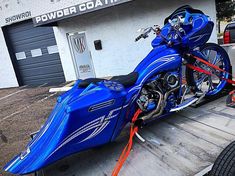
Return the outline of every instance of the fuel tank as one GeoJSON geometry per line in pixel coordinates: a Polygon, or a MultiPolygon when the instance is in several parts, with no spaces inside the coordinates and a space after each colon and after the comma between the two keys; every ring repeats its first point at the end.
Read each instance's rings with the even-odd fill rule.
{"type": "Polygon", "coordinates": [[[136,83],[138,85],[143,85],[147,80],[153,76],[162,72],[166,72],[176,70],[180,68],[182,63],[182,58],[178,51],[176,49],[168,47],[167,45],[161,45],[159,46],[154,48],[142,61],[136,68],[135,71],[139,73],[139,77],[136,83]]]}

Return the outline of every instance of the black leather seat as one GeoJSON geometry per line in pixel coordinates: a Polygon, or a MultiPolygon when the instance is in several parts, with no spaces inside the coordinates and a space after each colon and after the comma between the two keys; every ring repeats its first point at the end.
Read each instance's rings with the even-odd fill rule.
{"type": "MultiPolygon", "coordinates": [[[[131,86],[135,84],[139,76],[140,75],[136,72],[133,72],[127,75],[115,76],[110,79],[112,81],[118,82],[122,84],[126,88],[131,86]]],[[[79,83],[79,87],[81,88],[85,88],[92,83],[96,84],[97,83],[103,81],[107,80],[106,79],[94,78],[88,78],[90,79],[83,80],[83,81],[79,83]]]]}

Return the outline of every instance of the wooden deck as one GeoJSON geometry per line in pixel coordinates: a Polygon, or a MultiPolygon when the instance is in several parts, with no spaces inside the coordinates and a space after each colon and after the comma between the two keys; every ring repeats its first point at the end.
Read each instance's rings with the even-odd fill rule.
{"type": "MultiPolygon", "coordinates": [[[[146,140],[145,144],[141,142],[135,137],[133,149],[127,161],[121,171],[119,176],[128,176],[132,175],[139,176],[173,176],[194,175],[212,164],[217,156],[231,141],[235,140],[235,109],[229,108],[225,106],[225,98],[222,98],[197,108],[188,108],[165,119],[157,121],[141,130],[140,133],[146,140]]],[[[47,168],[43,171],[46,176],[56,175],[57,176],[102,176],[111,175],[113,169],[120,154],[128,140],[128,132],[129,128],[127,128],[118,139],[116,142],[66,158],[47,168]]]]}

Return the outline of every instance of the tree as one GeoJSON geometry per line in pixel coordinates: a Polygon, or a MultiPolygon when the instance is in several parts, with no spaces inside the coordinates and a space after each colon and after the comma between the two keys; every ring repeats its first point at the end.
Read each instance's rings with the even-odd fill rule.
{"type": "Polygon", "coordinates": [[[231,21],[233,16],[235,15],[235,0],[216,0],[216,5],[217,15],[219,30],[219,34],[220,32],[220,21],[227,20],[227,21],[231,21]]]}

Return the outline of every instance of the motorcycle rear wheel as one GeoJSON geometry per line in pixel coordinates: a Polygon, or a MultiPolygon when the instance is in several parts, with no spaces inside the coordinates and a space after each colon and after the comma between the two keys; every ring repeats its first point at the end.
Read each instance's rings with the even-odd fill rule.
{"type": "MultiPolygon", "coordinates": [[[[193,87],[192,92],[196,92],[200,90],[204,92],[205,93],[205,97],[210,97],[215,96],[222,92],[228,85],[227,81],[219,78],[216,76],[209,76],[205,74],[201,73],[200,73],[189,68],[186,68],[186,80],[189,86],[193,87]]],[[[231,67],[231,65],[229,57],[226,51],[220,46],[216,44],[212,43],[208,43],[206,44],[200,48],[200,50],[205,57],[206,60],[215,65],[221,68],[227,72],[227,73],[220,72],[219,74],[221,78],[230,79],[231,77],[230,73],[232,72],[231,67]]],[[[199,67],[203,69],[211,72],[210,68],[204,64],[194,59],[190,61],[192,65],[199,67]]]]}

